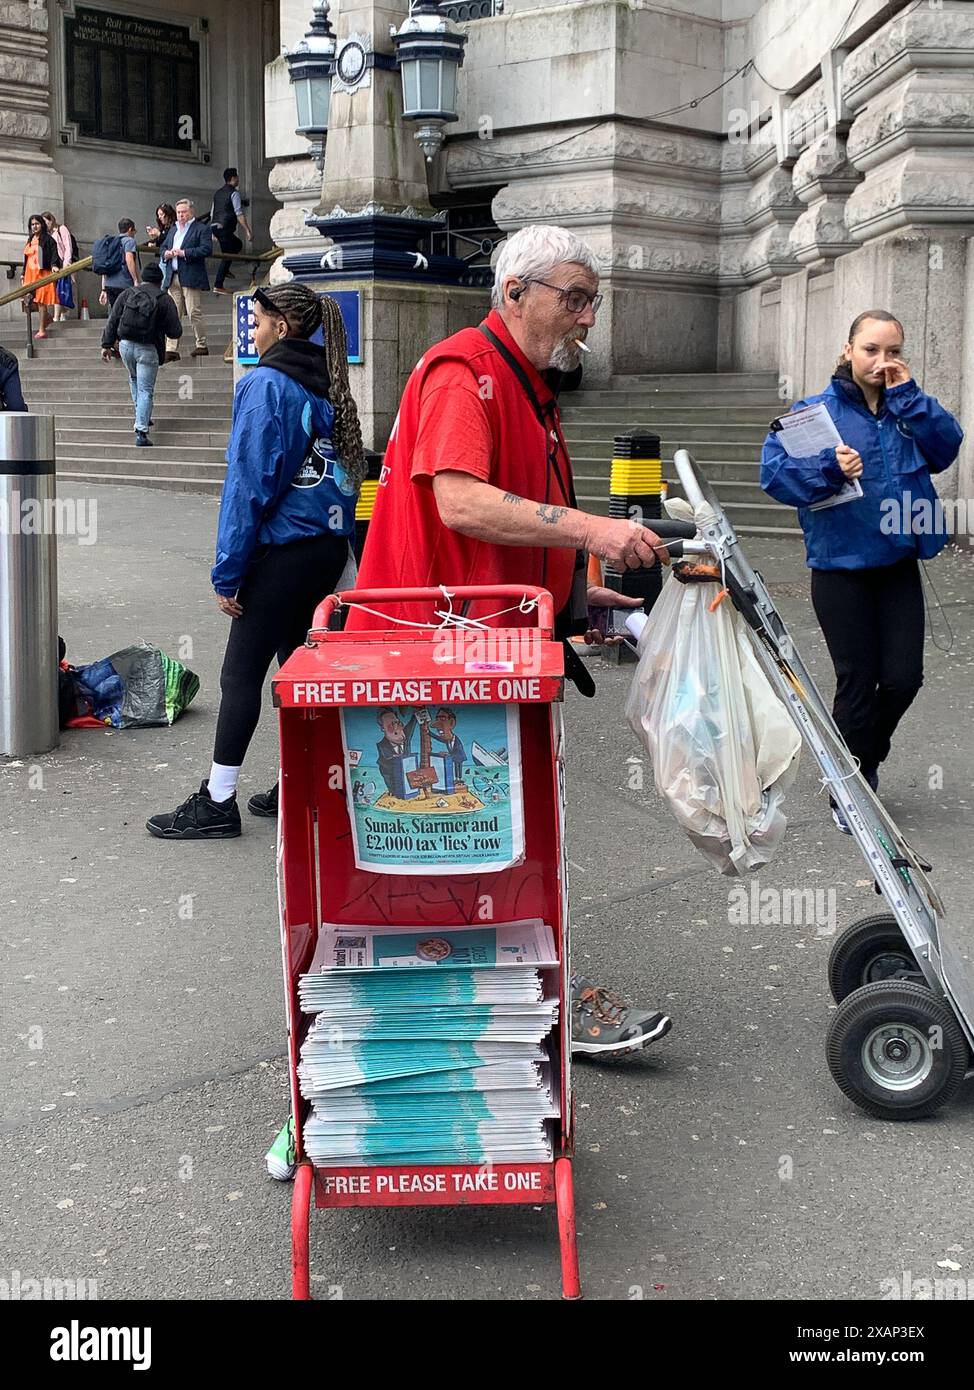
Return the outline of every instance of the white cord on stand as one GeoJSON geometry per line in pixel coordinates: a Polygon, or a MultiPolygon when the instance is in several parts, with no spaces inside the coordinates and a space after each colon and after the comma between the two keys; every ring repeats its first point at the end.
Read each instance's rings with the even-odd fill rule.
{"type": "Polygon", "coordinates": [[[508,613],[517,612],[526,615],[538,608],[538,599],[523,595],[518,603],[478,619],[455,612],[453,608],[454,595],[443,585],[439,586],[449,606],[446,610],[434,609],[434,617],[440,620],[439,624],[404,619],[385,613],[358,602],[350,602],[341,606],[359,609],[386,622],[423,629],[454,627],[462,630],[485,631],[489,622],[508,613]]]}

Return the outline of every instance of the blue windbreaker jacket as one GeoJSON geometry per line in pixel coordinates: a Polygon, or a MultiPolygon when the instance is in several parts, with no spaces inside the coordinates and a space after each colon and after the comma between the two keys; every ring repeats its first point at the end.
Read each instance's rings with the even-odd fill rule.
{"type": "Polygon", "coordinates": [[[226,455],[228,466],[221,498],[215,563],[210,577],[216,593],[232,597],[238,592],[256,548],[326,534],[345,538],[353,533],[356,495],[330,441],[335,410],[326,397],[328,379],[324,349],[303,340],[286,339],[272,347],[238,385],[234,397],[232,431],[226,455]]]}
{"type": "Polygon", "coordinates": [[[805,538],[808,568],[824,570],[883,567],[913,555],[924,560],[938,554],[950,538],[930,475],[947,469],[957,457],[964,434],[954,417],[912,380],[886,390],[877,416],[872,415],[857,384],[840,371],[824,392],[795,403],[793,409],[824,402],[844,443],[858,451],[863,461],[862,498],[817,512],[808,507],[838,492],[845,481],[833,448],[807,459],[791,459],[772,431],[763,445],[760,479],[762,488],[778,501],[796,507],[805,538]]]}

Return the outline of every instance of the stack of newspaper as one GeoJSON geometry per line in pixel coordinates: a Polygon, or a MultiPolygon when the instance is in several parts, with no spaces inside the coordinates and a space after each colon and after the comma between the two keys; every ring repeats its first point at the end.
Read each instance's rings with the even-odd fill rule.
{"type": "Polygon", "coordinates": [[[303,1096],[313,1104],[304,1128],[305,1149],[315,1162],[332,1164],[373,1163],[531,1161],[551,1158],[549,1123],[559,1112],[545,1040],[557,1021],[556,956],[551,929],[538,919],[489,927],[439,928],[418,932],[414,928],[322,927],[311,970],[298,981],[303,1011],[316,1015],[302,1047],[298,1073],[303,1096]]]}

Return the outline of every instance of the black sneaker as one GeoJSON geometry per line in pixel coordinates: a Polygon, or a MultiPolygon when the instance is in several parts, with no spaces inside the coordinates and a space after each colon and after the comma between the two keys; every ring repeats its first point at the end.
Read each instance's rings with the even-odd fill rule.
{"type": "Polygon", "coordinates": [[[610,990],[592,985],[588,979],[574,976],[571,981],[572,1031],[572,1054],[605,1057],[621,1056],[641,1049],[670,1031],[673,1021],[659,1010],[642,1010],[628,1005],[610,990]]]}
{"type": "Polygon", "coordinates": [[[223,802],[215,802],[209,795],[207,783],[204,779],[198,793],[193,794],[172,812],[159,814],[146,821],[146,828],[156,838],[185,840],[235,838],[241,835],[241,822],[235,794],[223,802]]]}
{"type": "Polygon", "coordinates": [[[278,817],[278,784],[275,784],[272,788],[265,792],[255,794],[248,800],[247,809],[252,815],[260,817],[278,817]]]}
{"type": "Polygon", "coordinates": [[[135,431],[135,441],[136,447],[152,447],[152,442],[149,438],[147,433],[142,431],[135,431]]]}

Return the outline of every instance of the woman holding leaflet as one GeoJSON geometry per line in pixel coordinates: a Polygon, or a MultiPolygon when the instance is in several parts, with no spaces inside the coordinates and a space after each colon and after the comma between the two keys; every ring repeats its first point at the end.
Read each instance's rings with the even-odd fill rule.
{"type": "MultiPolygon", "coordinates": [[[[780,432],[770,432],[762,449],[761,487],[778,501],[797,508],[805,539],[813,605],[837,674],[833,717],[872,790],[878,789],[878,767],[888,756],[892,734],[918,692],[923,680],[924,607],[918,561],[936,556],[950,538],[930,475],[946,470],[957,457],[964,433],[952,415],[914,382],[903,355],[904,329],[888,310],[868,310],[855,319],[828,389],[793,406],[824,404],[843,442],[810,458],[790,458],[780,441],[780,432]],[[815,506],[835,496],[853,479],[858,481],[863,494],[824,508],[815,506]]],[[[832,802],[833,819],[839,831],[850,833],[844,818],[832,802]]]]}

